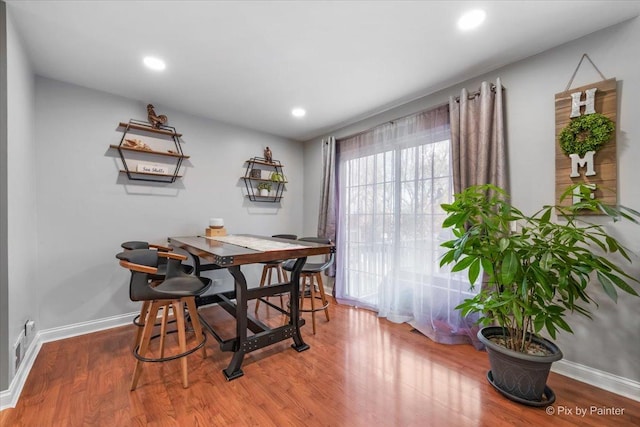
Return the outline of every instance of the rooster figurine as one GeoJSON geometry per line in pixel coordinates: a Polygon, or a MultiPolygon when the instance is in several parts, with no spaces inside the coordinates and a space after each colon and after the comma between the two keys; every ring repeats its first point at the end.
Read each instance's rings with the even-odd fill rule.
{"type": "Polygon", "coordinates": [[[166,124],[168,120],[167,116],[165,115],[156,115],[155,110],[154,112],[154,107],[151,103],[147,105],[148,116],[148,120],[151,124],[153,128],[158,129],[162,125],[166,124]]]}

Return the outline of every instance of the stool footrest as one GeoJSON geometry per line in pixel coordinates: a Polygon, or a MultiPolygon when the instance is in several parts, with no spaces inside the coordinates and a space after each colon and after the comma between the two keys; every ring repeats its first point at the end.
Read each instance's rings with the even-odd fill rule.
{"type": "MultiPolygon", "coordinates": [[[[139,344],[134,348],[133,353],[134,357],[139,360],[145,362],[162,362],[174,360],[181,358],[193,353],[198,350],[202,348],[205,344],[207,340],[207,335],[203,331],[203,338],[201,342],[197,345],[190,349],[182,353],[170,356],[159,358],[147,358],[140,355],[139,352],[140,345],[139,344]]],[[[152,340],[160,337],[160,333],[151,337],[152,340]]],[[[178,332],[176,330],[167,332],[167,334],[174,333],[178,332]]]]}

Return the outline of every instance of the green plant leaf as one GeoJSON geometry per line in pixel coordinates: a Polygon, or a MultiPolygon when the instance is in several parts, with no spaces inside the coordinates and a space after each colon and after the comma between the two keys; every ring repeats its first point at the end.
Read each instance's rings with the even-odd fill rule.
{"type": "Polygon", "coordinates": [[[461,271],[467,268],[476,260],[474,257],[468,256],[464,258],[463,258],[455,264],[453,268],[451,270],[452,272],[456,272],[461,271]]]}
{"type": "Polygon", "coordinates": [[[551,209],[549,208],[545,210],[541,218],[540,219],[541,224],[544,224],[549,222],[551,214],[551,209]]]}
{"type": "Polygon", "coordinates": [[[545,272],[549,272],[551,267],[552,257],[552,256],[551,252],[545,252],[541,258],[540,261],[540,266],[541,270],[545,272]]]}
{"type": "Polygon", "coordinates": [[[506,252],[502,262],[501,269],[501,283],[504,285],[512,283],[515,277],[518,267],[519,262],[515,252],[510,250],[506,252]]]}
{"type": "Polygon", "coordinates": [[[441,267],[452,262],[454,259],[454,252],[452,249],[444,254],[440,262],[440,267],[441,267]]]}
{"type": "Polygon", "coordinates": [[[626,292],[630,294],[635,296],[639,296],[637,292],[629,285],[623,280],[619,277],[612,273],[601,273],[610,279],[617,287],[626,292]]]}
{"type": "Polygon", "coordinates": [[[469,267],[468,274],[469,281],[472,285],[475,284],[480,272],[480,259],[476,258],[475,258],[472,263],[469,267]]]}
{"type": "Polygon", "coordinates": [[[555,319],[555,323],[562,329],[570,333],[573,333],[573,331],[567,323],[560,317],[559,317],[555,319]]]}
{"type": "Polygon", "coordinates": [[[613,284],[609,278],[601,272],[597,271],[597,276],[605,292],[613,301],[617,303],[617,296],[618,298],[617,292],[613,284]]]}
{"type": "Polygon", "coordinates": [[[500,239],[499,244],[499,248],[500,252],[504,252],[509,246],[509,239],[508,239],[504,237],[500,239]]]}
{"type": "Polygon", "coordinates": [[[481,258],[481,262],[482,268],[491,278],[494,274],[494,271],[493,266],[489,260],[485,258],[481,258]]]}
{"type": "Polygon", "coordinates": [[[450,227],[454,225],[458,225],[464,223],[465,214],[463,213],[456,213],[458,214],[453,214],[447,217],[443,222],[442,227],[446,228],[450,227]]]}

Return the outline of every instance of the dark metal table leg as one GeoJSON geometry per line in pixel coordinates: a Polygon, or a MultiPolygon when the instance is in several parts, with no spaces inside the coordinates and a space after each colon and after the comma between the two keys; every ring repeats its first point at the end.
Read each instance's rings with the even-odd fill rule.
{"type": "Polygon", "coordinates": [[[310,346],[303,341],[300,331],[299,293],[300,291],[300,273],[308,257],[301,257],[303,258],[298,258],[290,275],[291,285],[292,285],[290,295],[290,315],[289,324],[295,327],[295,330],[293,336],[294,344],[291,345],[296,351],[301,352],[310,348],[310,346]]]}
{"type": "Polygon", "coordinates": [[[246,294],[247,288],[246,279],[239,266],[234,266],[227,268],[235,280],[236,300],[236,330],[237,344],[238,348],[234,349],[234,354],[228,367],[222,371],[229,381],[239,377],[244,374],[241,368],[245,353],[244,344],[247,339],[247,319],[248,303],[246,294]]]}

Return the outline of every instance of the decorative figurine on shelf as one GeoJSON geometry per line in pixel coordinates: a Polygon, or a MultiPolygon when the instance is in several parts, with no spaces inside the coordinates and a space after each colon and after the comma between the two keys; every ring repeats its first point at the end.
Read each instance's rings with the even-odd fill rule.
{"type": "Polygon", "coordinates": [[[123,145],[126,147],[138,150],[148,151],[152,151],[150,147],[139,139],[125,139],[123,145]]]}
{"type": "Polygon", "coordinates": [[[154,112],[154,107],[152,104],[148,104],[147,106],[148,116],[148,120],[150,124],[151,122],[152,127],[156,129],[159,129],[161,125],[163,125],[167,123],[168,119],[166,115],[156,115],[155,110],[154,112]]]}
{"type": "Polygon", "coordinates": [[[264,157],[266,162],[268,163],[272,163],[272,153],[271,149],[267,146],[264,151],[264,157]]]}

